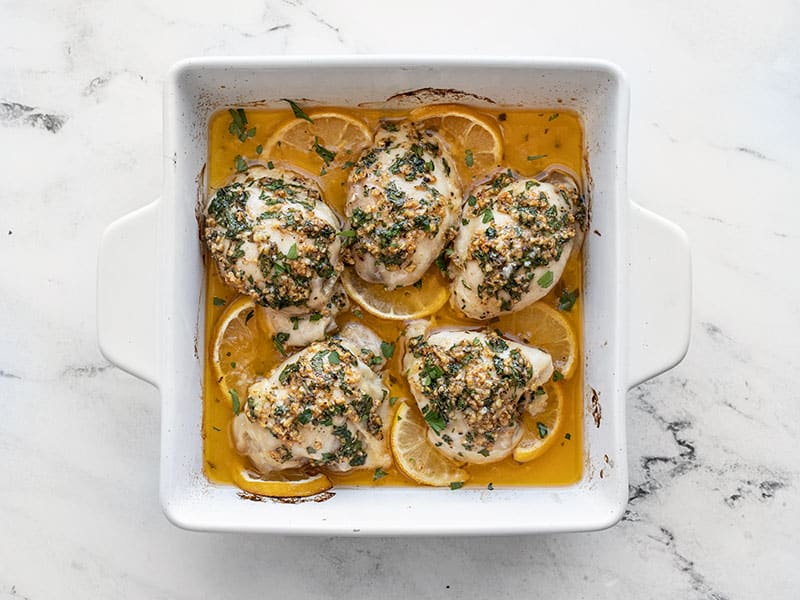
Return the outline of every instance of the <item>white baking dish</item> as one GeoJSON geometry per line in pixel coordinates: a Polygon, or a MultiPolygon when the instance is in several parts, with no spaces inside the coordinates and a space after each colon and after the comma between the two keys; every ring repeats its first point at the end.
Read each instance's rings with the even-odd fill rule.
{"type": "Polygon", "coordinates": [[[690,319],[690,261],[687,237],[678,227],[628,201],[625,194],[628,109],[628,90],[623,73],[614,65],[594,60],[366,57],[310,58],[212,58],[187,60],[173,67],[164,87],[164,197],[113,223],[103,235],[98,271],[98,327],[101,350],[111,362],[159,387],[162,396],[161,499],[166,516],[175,524],[192,529],[307,534],[474,534],[550,532],[601,529],[621,519],[628,497],[625,431],[625,391],[678,363],[687,351],[690,319]],[[459,89],[502,105],[575,109],[583,116],[592,222],[586,242],[585,327],[585,467],[582,481],[572,486],[504,489],[338,488],[332,500],[294,504],[242,501],[235,488],[210,484],[204,476],[201,432],[204,274],[195,210],[207,152],[207,124],[211,113],[223,107],[277,104],[282,97],[304,99],[305,104],[350,105],[381,102],[398,93],[423,88],[459,89]],[[143,303],[143,290],[152,290],[152,301],[143,303]]]}

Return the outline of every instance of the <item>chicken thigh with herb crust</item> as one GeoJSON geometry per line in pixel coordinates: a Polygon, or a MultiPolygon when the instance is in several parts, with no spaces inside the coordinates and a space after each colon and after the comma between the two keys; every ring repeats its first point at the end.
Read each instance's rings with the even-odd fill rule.
{"type": "Polygon", "coordinates": [[[546,295],[561,277],[567,260],[582,234],[586,211],[575,183],[569,177],[553,176],[553,183],[520,177],[508,170],[497,174],[487,182],[475,188],[463,207],[461,228],[454,242],[450,272],[453,279],[450,304],[470,318],[485,319],[522,309],[546,295]]]}
{"type": "Polygon", "coordinates": [[[367,281],[384,284],[388,289],[414,284],[419,280],[455,234],[461,203],[461,189],[452,162],[441,141],[432,133],[419,131],[411,125],[385,122],[375,135],[373,146],[364,152],[354,166],[349,178],[346,214],[353,234],[352,251],[357,274],[367,281]]]}
{"type": "Polygon", "coordinates": [[[387,468],[391,463],[391,456],[384,439],[389,425],[389,408],[388,393],[378,372],[385,364],[381,349],[381,341],[370,329],[352,322],[344,328],[340,336],[313,343],[275,368],[269,377],[250,386],[242,412],[234,419],[233,434],[237,450],[248,457],[256,468],[264,475],[278,471],[309,466],[342,472],[358,469],[387,468]]]}
{"type": "Polygon", "coordinates": [[[289,314],[285,311],[263,307],[259,307],[259,315],[264,331],[271,332],[276,345],[283,347],[303,347],[314,341],[323,339],[326,334],[336,329],[337,325],[335,320],[338,314],[348,309],[350,305],[348,297],[342,285],[337,284],[331,297],[323,308],[306,314],[289,314]]]}
{"type": "Polygon", "coordinates": [[[459,462],[488,463],[499,461],[511,454],[522,437],[522,412],[535,396],[535,391],[552,376],[553,366],[550,355],[536,348],[504,339],[497,331],[444,329],[426,336],[426,322],[414,322],[407,331],[408,340],[404,361],[412,394],[429,427],[428,440],[443,454],[459,462]]]}
{"type": "Polygon", "coordinates": [[[248,294],[260,305],[292,315],[308,314],[324,308],[333,293],[341,268],[339,253],[341,245],[339,219],[323,201],[319,188],[311,179],[287,169],[253,166],[217,191],[207,207],[204,236],[224,282],[242,293],[248,294]]]}

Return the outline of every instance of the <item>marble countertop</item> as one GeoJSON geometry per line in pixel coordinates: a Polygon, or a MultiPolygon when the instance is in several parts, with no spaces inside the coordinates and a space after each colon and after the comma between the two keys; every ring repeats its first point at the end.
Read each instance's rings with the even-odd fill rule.
{"type": "Polygon", "coordinates": [[[264,595],[297,598],[360,597],[739,598],[796,598],[800,584],[800,470],[797,465],[800,416],[797,388],[800,365],[800,292],[795,261],[800,254],[800,5],[790,0],[773,0],[767,6],[719,2],[592,2],[532,4],[522,12],[503,0],[487,6],[410,0],[404,3],[241,0],[236,3],[43,1],[5,0],[0,6],[0,154],[4,182],[0,189],[0,404],[0,473],[0,598],[216,598],[264,595]],[[171,526],[163,516],[158,502],[159,402],[157,390],[109,365],[98,352],[95,327],[95,268],[99,235],[111,221],[159,196],[161,179],[161,89],[166,69],[179,58],[201,54],[396,53],[597,56],[617,62],[629,74],[632,91],[629,186],[631,199],[681,225],[691,237],[694,265],[693,339],[687,358],[676,369],[629,392],[630,506],[623,523],[599,533],[486,539],[305,539],[190,533],[171,526]]]}

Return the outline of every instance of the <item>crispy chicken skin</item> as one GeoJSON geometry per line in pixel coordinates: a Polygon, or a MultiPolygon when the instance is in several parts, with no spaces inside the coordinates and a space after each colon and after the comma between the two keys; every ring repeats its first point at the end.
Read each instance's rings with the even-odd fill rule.
{"type": "Polygon", "coordinates": [[[554,173],[550,182],[520,177],[509,169],[496,174],[469,194],[462,210],[462,226],[454,242],[450,272],[452,279],[450,303],[454,308],[469,317],[483,320],[522,309],[546,295],[559,280],[573,248],[578,247],[586,212],[576,184],[570,177],[554,173]]]}
{"type": "Polygon", "coordinates": [[[403,360],[412,394],[429,427],[428,436],[430,442],[443,454],[457,461],[477,464],[496,462],[511,454],[522,436],[522,412],[543,391],[540,387],[552,376],[553,366],[550,355],[536,348],[505,339],[495,331],[485,330],[444,329],[428,334],[426,321],[411,323],[406,332],[407,346],[403,360]]]}
{"type": "Polygon", "coordinates": [[[346,211],[349,228],[354,232],[352,253],[357,273],[367,281],[383,284],[389,289],[413,284],[419,280],[455,234],[461,203],[461,187],[453,163],[442,142],[432,133],[419,131],[410,124],[386,122],[376,133],[373,146],[367,149],[355,164],[349,178],[346,211]]]}
{"type": "Polygon", "coordinates": [[[243,410],[233,421],[233,435],[237,450],[248,457],[256,468],[265,475],[283,470],[310,466],[338,472],[346,472],[356,469],[388,468],[392,461],[386,440],[389,424],[388,392],[379,373],[385,362],[381,354],[381,340],[367,327],[353,323],[345,327],[339,336],[316,342],[287,359],[266,378],[251,385],[243,410]]]}

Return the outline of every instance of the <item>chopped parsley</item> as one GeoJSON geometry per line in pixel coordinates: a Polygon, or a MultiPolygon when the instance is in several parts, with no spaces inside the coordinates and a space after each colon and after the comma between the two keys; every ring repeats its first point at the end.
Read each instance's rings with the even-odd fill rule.
{"type": "Polygon", "coordinates": [[[440,434],[446,426],[446,423],[444,419],[438,411],[427,406],[425,410],[423,410],[423,416],[425,420],[433,430],[435,433],[440,434]]]}
{"type": "Polygon", "coordinates": [[[563,380],[564,380],[564,375],[558,370],[554,370],[554,372],[552,378],[553,382],[557,382],[563,380]]]}
{"type": "Polygon", "coordinates": [[[577,288],[571,292],[564,288],[558,300],[557,306],[559,310],[568,312],[571,311],[579,295],[578,289],[577,288]]]}
{"type": "Polygon", "coordinates": [[[294,243],[290,248],[286,254],[287,259],[293,260],[298,258],[298,251],[296,243],[294,243]]]}
{"type": "Polygon", "coordinates": [[[552,285],[554,278],[553,272],[548,270],[537,280],[537,284],[542,288],[546,288],[552,285]]]}
{"type": "MultiPolygon", "coordinates": [[[[259,156],[263,151],[263,145],[260,144],[256,146],[256,152],[259,156]]],[[[267,164],[269,168],[273,168],[270,166],[271,162],[267,164]]]]}
{"type": "Polygon", "coordinates": [[[395,344],[393,343],[381,342],[381,351],[383,355],[387,359],[391,359],[394,353],[395,348],[395,344]]]}
{"type": "Polygon", "coordinates": [[[340,357],[337,351],[333,351],[329,352],[328,356],[328,360],[331,365],[335,365],[340,364],[340,357]]]}
{"type": "Polygon", "coordinates": [[[290,320],[292,324],[292,329],[294,330],[298,330],[300,320],[298,316],[292,316],[291,315],[290,320]]]}
{"type": "Polygon", "coordinates": [[[346,238],[351,238],[355,237],[355,233],[353,229],[348,229],[337,233],[338,236],[346,238]]]}
{"type": "Polygon", "coordinates": [[[307,408],[297,415],[297,421],[302,424],[308,424],[312,419],[312,412],[310,408],[307,408]]]}
{"type": "Polygon", "coordinates": [[[309,316],[309,321],[314,322],[319,321],[324,316],[320,313],[317,312],[313,313],[309,316]]]}
{"type": "Polygon", "coordinates": [[[296,103],[289,99],[281,99],[286,102],[287,102],[290,106],[296,118],[303,119],[311,123],[315,123],[296,103]]]}
{"type": "Polygon", "coordinates": [[[325,166],[329,166],[336,156],[336,152],[331,151],[324,147],[319,144],[319,138],[315,135],[314,143],[312,148],[322,159],[325,163],[325,166]]]}
{"type": "Polygon", "coordinates": [[[559,113],[556,112],[549,116],[548,121],[552,121],[558,118],[559,117],[559,113]]]}
{"type": "Polygon", "coordinates": [[[549,431],[547,427],[544,423],[540,422],[537,421],[536,425],[539,436],[543,439],[548,435],[549,431]]]}
{"type": "Polygon", "coordinates": [[[284,346],[285,342],[290,338],[289,334],[284,332],[278,332],[276,335],[272,336],[272,341],[276,348],[281,354],[281,355],[286,356],[286,352],[284,346]]]}
{"type": "Polygon", "coordinates": [[[248,166],[247,162],[243,159],[241,155],[237,155],[234,160],[234,165],[237,172],[243,172],[247,170],[248,166]]]}
{"type": "Polygon", "coordinates": [[[226,304],[226,301],[223,299],[215,296],[214,298],[213,296],[213,302],[214,306],[222,306],[226,304]]]}
{"type": "Polygon", "coordinates": [[[474,164],[474,160],[473,153],[471,149],[467,149],[465,152],[465,163],[467,167],[471,168],[474,164]]]}
{"type": "Polygon", "coordinates": [[[241,407],[239,397],[237,391],[233,389],[229,389],[229,393],[231,397],[232,402],[232,406],[234,414],[239,415],[241,407]]]}
{"type": "Polygon", "coordinates": [[[240,142],[244,142],[248,139],[254,137],[256,131],[255,127],[248,129],[247,126],[247,118],[244,109],[238,108],[240,109],[227,109],[232,118],[232,120],[229,126],[229,132],[238,138],[240,142]]]}
{"type": "Polygon", "coordinates": [[[539,155],[529,155],[527,158],[528,161],[533,161],[538,160],[544,158],[548,156],[547,154],[541,154],[539,155]]]}
{"type": "Polygon", "coordinates": [[[389,474],[380,467],[379,467],[375,469],[373,477],[373,481],[377,481],[388,475],[389,474]]]}
{"type": "Polygon", "coordinates": [[[451,490],[456,490],[461,488],[465,485],[463,481],[458,481],[460,482],[450,482],[449,486],[451,490]]]}
{"type": "Polygon", "coordinates": [[[494,216],[492,210],[488,207],[483,210],[482,215],[482,223],[489,223],[489,222],[494,220],[494,216]]]}
{"type": "Polygon", "coordinates": [[[299,371],[300,367],[297,362],[295,362],[286,366],[281,372],[279,376],[279,382],[284,385],[288,380],[291,374],[299,371]]]}

